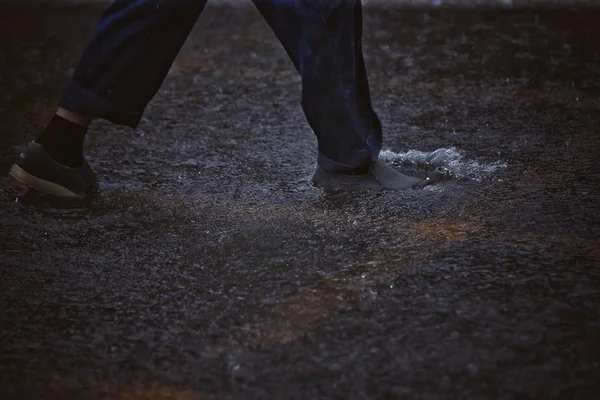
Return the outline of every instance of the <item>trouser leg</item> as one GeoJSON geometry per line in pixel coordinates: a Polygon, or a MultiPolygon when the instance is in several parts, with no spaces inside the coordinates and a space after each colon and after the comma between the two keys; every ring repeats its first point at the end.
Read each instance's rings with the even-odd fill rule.
{"type": "Polygon", "coordinates": [[[90,116],[104,118],[114,123],[136,127],[146,106],[159,89],[173,62],[204,7],[207,0],[114,0],[103,15],[73,74],[61,98],[60,105],[66,109],[90,116]]]}
{"type": "Polygon", "coordinates": [[[362,9],[360,0],[252,0],[279,39],[302,77],[302,106],[308,121],[317,137],[319,150],[318,163],[325,170],[348,173],[360,172],[377,159],[381,147],[382,137],[380,120],[372,108],[368,82],[361,46],[362,24],[362,9]]]}

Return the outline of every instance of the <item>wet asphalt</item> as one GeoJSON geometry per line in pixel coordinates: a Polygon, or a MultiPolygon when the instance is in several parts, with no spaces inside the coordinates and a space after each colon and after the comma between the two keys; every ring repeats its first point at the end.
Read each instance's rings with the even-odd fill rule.
{"type": "MultiPolygon", "coordinates": [[[[458,162],[473,167],[472,174],[455,175],[426,189],[378,193],[328,194],[310,186],[317,146],[299,106],[300,81],[280,45],[254,8],[214,5],[206,9],[137,131],[94,121],[87,138],[85,154],[102,179],[102,193],[87,202],[64,203],[29,193],[5,176],[19,151],[51,117],[62,87],[104,6],[96,4],[30,6],[16,2],[0,4],[0,326],[0,399],[222,399],[545,398],[596,399],[600,392],[600,45],[600,8],[415,8],[369,4],[365,9],[365,52],[375,108],[384,122],[384,148],[398,153],[413,149],[425,152],[454,147],[466,157],[458,162]],[[482,167],[503,165],[484,175],[482,167]]],[[[430,164],[397,166],[427,171],[430,164]]]]}

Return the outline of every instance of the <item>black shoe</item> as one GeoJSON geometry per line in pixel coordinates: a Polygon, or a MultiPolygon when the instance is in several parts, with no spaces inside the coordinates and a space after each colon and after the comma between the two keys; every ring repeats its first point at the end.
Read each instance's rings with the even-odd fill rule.
{"type": "Polygon", "coordinates": [[[9,175],[31,188],[56,196],[72,198],[84,198],[98,191],[98,181],[94,173],[88,163],[84,160],[81,166],[74,168],[68,167],[58,163],[49,157],[42,145],[35,142],[30,142],[25,151],[20,154],[17,160],[10,169],[9,175]]]}
{"type": "Polygon", "coordinates": [[[312,182],[315,186],[328,190],[352,190],[356,191],[371,190],[379,191],[382,190],[402,190],[411,188],[424,186],[428,183],[428,179],[422,179],[405,175],[394,169],[394,168],[380,160],[376,160],[370,167],[367,173],[359,175],[352,175],[328,172],[318,167],[313,175],[312,182]]]}

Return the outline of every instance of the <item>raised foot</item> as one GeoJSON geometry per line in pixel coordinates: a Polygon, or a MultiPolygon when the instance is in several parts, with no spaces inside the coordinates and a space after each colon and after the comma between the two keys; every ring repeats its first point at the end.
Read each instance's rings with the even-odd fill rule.
{"type": "Polygon", "coordinates": [[[50,158],[41,145],[35,142],[31,142],[23,153],[21,153],[9,172],[9,176],[26,185],[32,189],[59,197],[68,198],[81,199],[91,195],[98,191],[98,180],[89,165],[85,160],[81,166],[76,168],[67,167],[56,162],[50,158]]]}

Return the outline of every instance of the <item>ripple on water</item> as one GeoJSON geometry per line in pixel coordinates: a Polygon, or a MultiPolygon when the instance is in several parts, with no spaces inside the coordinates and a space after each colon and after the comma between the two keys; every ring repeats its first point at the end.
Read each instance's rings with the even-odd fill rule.
{"type": "Polygon", "coordinates": [[[390,150],[385,150],[380,153],[380,158],[384,161],[399,165],[403,167],[407,167],[426,170],[433,169],[439,173],[449,178],[473,180],[480,182],[507,167],[505,162],[498,161],[490,163],[481,163],[475,160],[467,159],[464,151],[454,147],[448,148],[441,148],[431,152],[426,152],[412,149],[406,152],[394,152],[390,150]]]}

